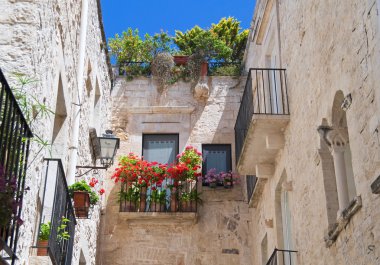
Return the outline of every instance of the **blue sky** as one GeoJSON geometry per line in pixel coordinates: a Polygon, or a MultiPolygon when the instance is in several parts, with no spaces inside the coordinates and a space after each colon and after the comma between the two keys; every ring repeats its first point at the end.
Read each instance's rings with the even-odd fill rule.
{"type": "Polygon", "coordinates": [[[216,23],[223,17],[233,16],[242,22],[241,26],[248,29],[253,13],[255,0],[190,0],[186,1],[162,0],[149,0],[151,1],[137,0],[133,1],[129,0],[101,0],[104,25],[107,38],[112,37],[117,33],[120,33],[130,27],[139,29],[141,35],[146,33],[153,34],[162,30],[167,31],[170,35],[174,35],[174,30],[177,29],[184,31],[191,28],[195,25],[202,27],[209,27],[212,23],[216,23]]]}

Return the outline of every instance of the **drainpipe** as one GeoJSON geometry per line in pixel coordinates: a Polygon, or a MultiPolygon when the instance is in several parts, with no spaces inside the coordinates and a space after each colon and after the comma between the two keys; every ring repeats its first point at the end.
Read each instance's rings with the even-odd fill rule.
{"type": "Polygon", "coordinates": [[[84,66],[85,62],[86,42],[88,19],[88,0],[82,0],[82,5],[80,33],[79,59],[78,63],[77,80],[78,85],[77,92],[77,102],[73,102],[74,116],[73,124],[72,129],[71,146],[69,152],[69,157],[70,161],[68,170],[67,181],[69,186],[75,182],[75,175],[78,156],[79,133],[80,123],[80,115],[82,98],[82,94],[84,79],[84,66]]]}

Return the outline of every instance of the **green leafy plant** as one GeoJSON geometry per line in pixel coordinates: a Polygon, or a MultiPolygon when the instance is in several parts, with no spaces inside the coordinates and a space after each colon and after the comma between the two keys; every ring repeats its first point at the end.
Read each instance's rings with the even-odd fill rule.
{"type": "Polygon", "coordinates": [[[136,203],[139,201],[140,197],[140,189],[136,187],[130,187],[126,190],[118,192],[118,202],[123,201],[131,202],[136,203]]]}
{"type": "Polygon", "coordinates": [[[42,223],[40,226],[40,230],[38,238],[38,240],[49,240],[51,229],[51,222],[46,222],[48,223],[42,223]]]}
{"type": "Polygon", "coordinates": [[[202,204],[203,202],[203,201],[200,196],[202,194],[200,193],[195,189],[190,192],[189,193],[189,200],[191,201],[195,201],[199,204],[202,204]]]}
{"type": "Polygon", "coordinates": [[[63,216],[60,221],[59,226],[57,228],[57,241],[60,242],[65,241],[63,240],[67,240],[71,237],[70,236],[67,230],[67,225],[71,221],[63,216]]]}
{"type": "MultiPolygon", "coordinates": [[[[37,79],[28,76],[24,74],[18,73],[13,73],[13,77],[15,80],[15,85],[11,87],[12,91],[29,126],[33,129],[35,121],[39,118],[47,118],[54,113],[45,103],[45,98],[41,101],[36,97],[34,92],[31,90],[31,86],[35,85],[38,81],[37,79]]],[[[37,144],[40,148],[33,159],[29,163],[29,167],[38,155],[44,148],[48,148],[49,153],[51,153],[51,142],[45,139],[36,132],[34,132],[34,137],[30,140],[37,144]]]]}
{"type": "Polygon", "coordinates": [[[88,192],[90,197],[90,204],[94,205],[95,204],[99,201],[99,197],[96,192],[94,192],[91,188],[86,182],[87,181],[82,180],[82,181],[77,182],[68,187],[70,196],[73,197],[74,191],[81,191],[88,192]]]}

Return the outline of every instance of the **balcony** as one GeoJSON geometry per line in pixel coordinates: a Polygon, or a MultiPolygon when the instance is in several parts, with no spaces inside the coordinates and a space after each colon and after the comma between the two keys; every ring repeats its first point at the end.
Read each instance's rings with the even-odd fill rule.
{"type": "Polygon", "coordinates": [[[171,179],[166,179],[160,187],[156,186],[147,188],[145,187],[138,187],[137,183],[122,184],[119,196],[119,218],[126,221],[139,221],[164,220],[176,222],[195,222],[198,204],[200,203],[199,193],[197,191],[198,181],[183,181],[175,188],[167,188],[170,184],[171,179]]]}
{"type": "MultiPolygon", "coordinates": [[[[39,234],[40,236],[43,224],[50,224],[50,230],[46,244],[48,245],[43,245],[43,241],[39,240],[34,248],[35,248],[40,252],[47,252],[52,264],[57,265],[70,265],[73,254],[73,247],[76,221],[72,204],[69,194],[65,175],[62,163],[60,159],[45,159],[45,167],[46,169],[40,195],[41,207],[41,211],[39,215],[40,222],[39,229],[39,234]]],[[[34,264],[42,264],[47,256],[41,256],[37,252],[38,257],[34,257],[34,264]]]]}
{"type": "Polygon", "coordinates": [[[19,228],[22,223],[20,218],[22,209],[22,204],[24,192],[26,171],[29,151],[29,140],[33,135],[9,86],[1,70],[0,71],[0,81],[1,85],[0,100],[0,200],[1,204],[0,209],[0,264],[15,264],[17,257],[15,253],[19,236],[19,228]]]}
{"type": "Polygon", "coordinates": [[[273,173],[273,164],[278,152],[284,145],[284,131],[290,119],[289,112],[288,94],[286,82],[286,69],[258,68],[250,68],[238,115],[235,125],[235,140],[237,168],[240,174],[249,175],[255,175],[259,178],[266,178],[273,173]]]}
{"type": "Polygon", "coordinates": [[[296,255],[297,251],[289,250],[282,250],[275,248],[266,265],[296,265],[296,255]]]}

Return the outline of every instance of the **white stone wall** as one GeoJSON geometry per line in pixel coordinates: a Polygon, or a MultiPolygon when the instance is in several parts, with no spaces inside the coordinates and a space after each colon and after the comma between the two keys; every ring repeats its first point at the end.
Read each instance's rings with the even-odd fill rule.
{"type": "MultiPolygon", "coordinates": [[[[1,0],[0,4],[2,11],[0,17],[0,66],[10,83],[14,84],[11,73],[18,72],[37,79],[37,83],[27,86],[31,93],[46,104],[50,109],[55,110],[60,76],[65,97],[67,114],[64,136],[65,147],[60,152],[60,157],[63,162],[66,175],[70,159],[69,154],[69,148],[76,147],[72,137],[74,114],[73,104],[81,104],[78,155],[78,165],[92,165],[89,136],[89,127],[97,127],[99,134],[109,127],[110,109],[110,94],[111,84],[98,13],[98,4],[96,0],[89,0],[88,22],[84,70],[81,74],[85,79],[83,86],[79,88],[82,102],[78,102],[78,81],[80,34],[82,1],[57,1],[53,0],[39,1],[19,1],[1,0]],[[95,93],[101,94],[95,120],[94,118],[94,103],[95,93]],[[90,85],[91,89],[87,90],[86,83],[90,85]]],[[[31,247],[36,245],[35,239],[38,232],[37,217],[37,197],[44,172],[43,157],[50,157],[50,151],[46,148],[39,151],[40,147],[32,141],[26,184],[31,189],[25,194],[22,216],[24,223],[21,227],[17,254],[19,258],[15,264],[32,264],[28,257],[33,254],[31,247]]],[[[97,233],[99,221],[99,206],[96,206],[90,219],[86,220],[79,220],[76,228],[74,252],[72,264],[78,264],[81,254],[87,264],[95,264],[97,233]]],[[[54,115],[36,120],[32,125],[33,132],[44,139],[51,141],[54,122],[54,115]]],[[[104,172],[100,172],[99,183],[103,182],[104,172]]],[[[90,173],[83,178],[91,178],[90,173]]]]}
{"type": "MultiPolygon", "coordinates": [[[[293,1],[282,0],[280,1],[258,1],[255,11],[255,22],[264,16],[264,8],[268,2],[274,2],[269,21],[267,31],[280,33],[274,34],[278,47],[280,66],[287,69],[287,82],[289,94],[290,122],[284,133],[285,147],[279,153],[275,161],[275,173],[266,183],[257,208],[250,208],[252,222],[251,231],[253,264],[262,264],[261,243],[267,234],[269,256],[275,247],[280,245],[281,237],[278,232],[281,222],[276,206],[276,191],[281,185],[283,178],[293,183],[293,191],[289,192],[292,227],[293,244],[297,253],[297,264],[364,264],[380,264],[380,197],[371,193],[370,185],[380,173],[380,146],[378,132],[380,112],[380,90],[378,86],[380,79],[378,71],[380,62],[379,4],[376,0],[364,1],[293,1]],[[327,234],[328,222],[321,158],[318,151],[321,147],[317,127],[322,124],[322,119],[326,119],[328,123],[332,124],[332,110],[335,93],[339,90],[352,96],[352,104],[346,112],[354,178],[357,194],[361,196],[363,205],[340,233],[335,243],[329,249],[325,245],[324,238],[327,234]],[[273,219],[274,227],[266,225],[265,220],[273,219]]],[[[266,67],[265,60],[270,42],[265,37],[263,43],[259,46],[255,40],[249,43],[246,65],[250,67],[266,67]]]]}

